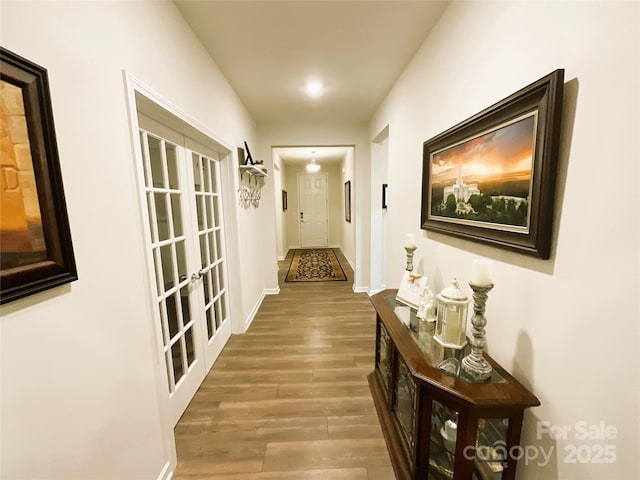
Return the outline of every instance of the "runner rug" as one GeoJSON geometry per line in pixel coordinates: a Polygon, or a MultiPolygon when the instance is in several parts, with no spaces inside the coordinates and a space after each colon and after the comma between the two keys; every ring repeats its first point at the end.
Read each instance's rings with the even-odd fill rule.
{"type": "Polygon", "coordinates": [[[346,281],[347,278],[341,266],[335,253],[332,249],[296,249],[294,253],[285,281],[290,282],[308,282],[331,281],[346,281]]]}

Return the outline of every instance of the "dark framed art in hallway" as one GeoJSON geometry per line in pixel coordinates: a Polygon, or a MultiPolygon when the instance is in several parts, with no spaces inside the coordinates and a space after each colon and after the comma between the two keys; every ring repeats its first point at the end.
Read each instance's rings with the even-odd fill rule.
{"type": "Polygon", "coordinates": [[[54,126],[47,70],[12,52],[0,47],[0,72],[1,160],[2,180],[0,203],[2,213],[0,220],[0,303],[5,303],[76,280],[77,274],[65,201],[54,126]]]}
{"type": "Polygon", "coordinates": [[[550,256],[552,224],[561,115],[562,111],[564,70],[558,69],[481,112],[425,142],[423,146],[423,168],[421,225],[423,229],[487,244],[546,259],[550,256]]]}
{"type": "Polygon", "coordinates": [[[351,222],[351,181],[347,181],[344,185],[344,191],[345,213],[345,221],[349,223],[351,222]]]}

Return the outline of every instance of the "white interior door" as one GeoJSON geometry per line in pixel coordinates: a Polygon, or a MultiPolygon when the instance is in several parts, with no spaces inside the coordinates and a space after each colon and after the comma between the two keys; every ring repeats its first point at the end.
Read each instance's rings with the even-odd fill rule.
{"type": "Polygon", "coordinates": [[[298,214],[300,238],[300,247],[324,247],[328,246],[328,223],[327,190],[327,174],[298,174],[298,193],[299,205],[298,214]]]}
{"type": "Polygon", "coordinates": [[[148,220],[147,236],[149,261],[153,264],[154,296],[156,300],[156,320],[161,340],[160,346],[166,368],[168,401],[171,420],[175,426],[210,368],[230,336],[230,322],[227,318],[227,288],[218,154],[198,145],[159,123],[140,115],[139,118],[144,177],[143,188],[148,220]]]}
{"type": "Polygon", "coordinates": [[[192,281],[201,280],[202,294],[197,295],[198,309],[204,325],[203,332],[205,340],[205,363],[208,371],[231,335],[231,323],[228,318],[228,298],[226,260],[220,174],[220,166],[218,154],[186,138],[186,145],[191,156],[192,175],[194,188],[193,195],[196,217],[197,242],[199,255],[198,270],[192,281]]]}

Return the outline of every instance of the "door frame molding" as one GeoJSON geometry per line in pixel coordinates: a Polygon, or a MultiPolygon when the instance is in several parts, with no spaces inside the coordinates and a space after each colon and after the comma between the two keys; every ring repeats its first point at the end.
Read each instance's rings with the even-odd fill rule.
{"type": "MultiPolygon", "coordinates": [[[[208,147],[220,152],[221,187],[223,196],[230,199],[236,198],[232,182],[234,161],[232,144],[221,139],[210,131],[202,124],[164,97],[123,69],[122,73],[125,91],[126,108],[131,142],[131,181],[135,183],[136,196],[131,200],[137,209],[139,220],[136,224],[137,247],[140,252],[147,270],[146,280],[154,278],[155,272],[146,252],[144,225],[146,208],[138,186],[144,182],[143,162],[139,132],[138,113],[141,113],[208,147]]],[[[174,431],[174,426],[170,419],[169,398],[167,391],[164,355],[158,346],[162,344],[162,333],[158,328],[156,300],[152,295],[152,288],[145,288],[145,302],[151,354],[158,401],[158,408],[165,462],[157,477],[158,480],[170,479],[177,464],[174,431]]],[[[243,327],[234,325],[242,317],[232,306],[239,303],[234,300],[234,292],[240,292],[239,278],[228,278],[228,306],[232,332],[239,330],[243,327]]],[[[233,202],[223,202],[226,238],[231,238],[238,233],[236,211],[230,206],[233,202]]],[[[239,264],[239,253],[235,245],[226,242],[227,269],[239,264]]]]}

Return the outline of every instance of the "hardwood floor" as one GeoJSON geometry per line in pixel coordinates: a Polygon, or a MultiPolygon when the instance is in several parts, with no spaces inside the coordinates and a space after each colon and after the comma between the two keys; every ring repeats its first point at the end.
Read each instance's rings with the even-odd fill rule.
{"type": "Polygon", "coordinates": [[[336,251],[349,280],[344,282],[285,283],[283,279],[289,265],[290,254],[279,265],[280,294],[265,298],[248,332],[231,338],[175,429],[178,465],[173,478],[177,480],[391,480],[395,478],[366,379],[374,365],[375,316],[367,294],[353,294],[353,274],[342,254],[336,251]]]}

